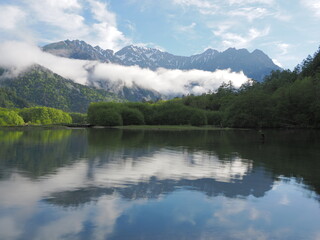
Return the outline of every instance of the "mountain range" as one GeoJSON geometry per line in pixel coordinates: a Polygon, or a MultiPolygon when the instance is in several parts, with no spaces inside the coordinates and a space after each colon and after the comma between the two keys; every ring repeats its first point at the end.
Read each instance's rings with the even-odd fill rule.
{"type": "MultiPolygon", "coordinates": [[[[33,65],[16,76],[9,75],[10,69],[0,68],[0,107],[12,107],[45,106],[57,108],[70,112],[86,112],[90,102],[105,101],[143,101],[156,100],[169,97],[151,89],[148,89],[133,82],[130,86],[126,85],[124,81],[112,81],[95,79],[94,83],[88,82],[87,85],[78,84],[71,80],[63,77],[40,65],[33,65]]],[[[260,81],[273,70],[279,70],[280,68],[272,62],[270,58],[260,50],[256,50],[251,53],[245,49],[238,49],[230,48],[223,52],[219,52],[213,49],[209,49],[202,53],[188,57],[178,56],[156,49],[140,47],[131,45],[124,48],[116,52],[109,50],[103,50],[98,46],[94,47],[80,40],[66,40],[44,46],[43,51],[62,57],[76,59],[89,60],[93,60],[105,63],[114,63],[119,65],[128,66],[136,65],[140,67],[155,70],[159,68],[188,70],[195,69],[210,71],[214,71],[217,69],[230,69],[233,71],[242,71],[251,78],[260,81]]]]}
{"type": "Polygon", "coordinates": [[[259,82],[263,81],[264,77],[274,70],[281,70],[265,53],[260,50],[255,50],[251,53],[246,49],[240,49],[230,48],[222,52],[212,49],[208,49],[203,53],[190,56],[178,56],[152,48],[148,48],[131,45],[123,48],[116,52],[108,49],[104,50],[98,46],[94,47],[84,41],[76,40],[66,40],[46,45],[41,49],[57,56],[69,58],[87,60],[97,60],[103,62],[120,64],[118,65],[131,66],[136,65],[142,68],[147,68],[153,70],[158,68],[173,69],[188,70],[195,69],[207,71],[214,71],[218,69],[230,69],[235,72],[243,71],[246,76],[259,82]]]}

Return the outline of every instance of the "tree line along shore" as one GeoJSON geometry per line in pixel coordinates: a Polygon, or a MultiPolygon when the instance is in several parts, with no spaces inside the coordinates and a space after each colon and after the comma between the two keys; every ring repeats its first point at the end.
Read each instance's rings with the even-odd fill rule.
{"type": "Polygon", "coordinates": [[[38,125],[55,124],[85,124],[105,126],[152,125],[182,125],[203,126],[208,125],[220,127],[247,128],[280,128],[284,127],[293,128],[320,128],[320,49],[313,56],[309,56],[292,71],[288,70],[274,71],[261,83],[253,81],[242,85],[238,90],[230,82],[222,84],[215,92],[203,94],[199,96],[190,95],[165,101],[151,102],[100,102],[90,103],[87,114],[75,113],[66,113],[61,110],[47,107],[33,107],[17,109],[0,108],[0,126],[38,125]]]}

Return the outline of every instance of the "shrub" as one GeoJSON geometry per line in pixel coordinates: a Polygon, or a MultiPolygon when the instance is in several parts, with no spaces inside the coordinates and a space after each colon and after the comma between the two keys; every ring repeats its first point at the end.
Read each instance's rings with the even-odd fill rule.
{"type": "Polygon", "coordinates": [[[194,110],[190,120],[191,125],[196,126],[208,125],[207,124],[207,118],[205,112],[200,110],[194,110]]]}
{"type": "Polygon", "coordinates": [[[72,119],[69,114],[57,109],[45,107],[34,107],[30,108],[27,108],[20,110],[19,114],[23,119],[26,122],[33,124],[52,124],[67,123],[71,123],[72,119]]]}
{"type": "Polygon", "coordinates": [[[0,126],[12,126],[23,125],[25,123],[21,116],[19,116],[16,112],[8,110],[5,110],[1,109],[0,112],[0,126]]]}
{"type": "Polygon", "coordinates": [[[216,111],[207,111],[206,113],[208,124],[211,125],[219,126],[221,125],[222,117],[220,112],[216,111]]]}
{"type": "Polygon", "coordinates": [[[86,124],[87,122],[87,114],[77,113],[69,113],[69,115],[70,115],[72,119],[72,123],[79,124],[86,124]]]}
{"type": "Polygon", "coordinates": [[[130,103],[125,103],[124,105],[130,108],[139,110],[143,115],[145,123],[146,124],[153,124],[154,115],[155,113],[153,105],[149,103],[144,103],[132,102],[128,102],[130,103]]]}
{"type": "Polygon", "coordinates": [[[100,109],[97,116],[96,117],[95,125],[104,126],[121,126],[122,124],[122,120],[121,116],[118,112],[111,109],[100,109]]]}
{"type": "Polygon", "coordinates": [[[87,115],[87,119],[89,123],[95,125],[99,125],[100,113],[101,110],[111,109],[114,111],[119,111],[115,109],[119,109],[120,105],[119,103],[107,102],[99,102],[95,103],[91,103],[89,106],[87,115]]]}
{"type": "Polygon", "coordinates": [[[155,107],[154,124],[167,125],[181,125],[190,124],[190,119],[192,115],[193,109],[189,107],[187,107],[181,104],[173,103],[161,103],[163,104],[155,105],[155,107]]]}
{"type": "Polygon", "coordinates": [[[260,127],[258,124],[258,119],[254,115],[245,113],[239,113],[237,114],[232,116],[227,119],[225,119],[224,125],[232,127],[241,128],[250,127],[248,128],[253,128],[260,127]]]}
{"type": "Polygon", "coordinates": [[[141,125],[145,124],[144,117],[142,113],[137,109],[127,108],[123,108],[121,111],[122,121],[123,119],[123,125],[141,125]]]}

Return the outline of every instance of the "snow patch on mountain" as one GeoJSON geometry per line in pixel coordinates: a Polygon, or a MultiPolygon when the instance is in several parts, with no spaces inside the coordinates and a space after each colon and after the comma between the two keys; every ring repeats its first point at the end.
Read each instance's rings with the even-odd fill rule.
{"type": "Polygon", "coordinates": [[[174,55],[167,52],[163,52],[157,49],[131,45],[124,48],[115,53],[111,50],[104,50],[98,47],[94,47],[82,41],[76,40],[73,41],[67,40],[66,41],[50,44],[43,47],[43,50],[58,56],[73,58],[77,59],[96,60],[103,62],[115,63],[126,66],[138,66],[142,68],[147,68],[154,71],[159,68],[189,70],[195,69],[214,72],[219,69],[230,69],[237,72],[242,71],[249,77],[258,81],[263,81],[264,77],[269,74],[272,70],[280,70],[281,68],[274,63],[267,55],[260,50],[256,50],[251,53],[245,49],[240,49],[230,48],[222,52],[210,48],[200,54],[198,54],[188,57],[174,55]]]}

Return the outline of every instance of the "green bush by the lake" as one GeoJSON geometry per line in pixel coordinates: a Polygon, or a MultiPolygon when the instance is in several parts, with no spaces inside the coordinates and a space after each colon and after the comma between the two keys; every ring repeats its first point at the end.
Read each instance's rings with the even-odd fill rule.
{"type": "Polygon", "coordinates": [[[243,85],[240,89],[236,89],[231,82],[222,84],[217,91],[199,96],[188,95],[176,101],[188,106],[208,111],[207,112],[208,124],[213,125],[221,125],[225,127],[266,128],[282,127],[291,128],[320,128],[320,47],[313,57],[309,56],[292,71],[290,70],[275,71],[265,78],[264,82],[249,82],[243,85]]]}
{"type": "Polygon", "coordinates": [[[13,126],[22,125],[25,123],[23,119],[16,111],[12,110],[4,109],[5,108],[0,108],[0,126],[13,126]]]}
{"type": "MultiPolygon", "coordinates": [[[[200,126],[207,125],[239,128],[275,128],[279,127],[292,128],[320,128],[320,47],[313,57],[310,56],[293,70],[279,70],[271,73],[263,82],[249,81],[237,89],[230,83],[223,83],[216,91],[198,96],[189,95],[166,101],[136,103],[130,102],[121,103],[113,102],[99,102],[90,104],[86,115],[73,113],[71,115],[60,110],[46,107],[25,108],[20,110],[1,109],[0,114],[0,126],[10,126],[28,124],[53,124],[74,123],[81,124],[88,123],[94,125],[108,126],[137,125],[187,125],[200,126]]],[[[20,102],[13,97],[17,95],[3,90],[0,94],[0,103],[9,107],[15,106],[7,99],[15,99],[15,103],[20,102]]],[[[24,106],[23,102],[18,106],[24,106]]]]}
{"type": "Polygon", "coordinates": [[[138,125],[187,125],[202,126],[207,124],[207,118],[206,111],[186,106],[181,103],[177,103],[173,100],[171,101],[164,101],[156,103],[116,103],[108,102],[102,103],[102,102],[90,104],[88,111],[88,120],[90,124],[105,126],[138,125]],[[121,120],[114,118],[120,114],[121,120]]]}
{"type": "Polygon", "coordinates": [[[46,107],[33,107],[31,108],[26,108],[19,110],[19,114],[23,119],[25,123],[36,124],[55,124],[68,123],[72,123],[72,119],[70,115],[69,114],[57,109],[46,107]]]}
{"type": "Polygon", "coordinates": [[[88,123],[87,118],[87,114],[79,113],[69,113],[69,115],[70,115],[72,119],[72,123],[75,124],[86,124],[88,123]]]}
{"type": "Polygon", "coordinates": [[[220,126],[222,118],[221,113],[217,111],[206,111],[206,114],[208,125],[211,125],[220,126]]]}
{"type": "Polygon", "coordinates": [[[143,114],[137,109],[132,108],[128,108],[124,107],[126,108],[122,108],[121,112],[121,116],[123,121],[123,125],[142,125],[145,123],[143,114]]]}
{"type": "Polygon", "coordinates": [[[96,117],[96,121],[92,124],[103,126],[117,126],[122,125],[123,120],[119,112],[115,111],[113,111],[110,109],[101,109],[98,116],[96,117]]]}
{"type": "Polygon", "coordinates": [[[204,111],[198,110],[199,111],[194,111],[191,117],[190,121],[191,125],[196,126],[200,126],[207,125],[207,117],[204,111]]]}
{"type": "Polygon", "coordinates": [[[117,103],[111,102],[100,102],[98,103],[91,103],[88,109],[88,120],[90,124],[104,126],[110,126],[133,125],[139,125],[144,124],[144,117],[142,113],[138,109],[129,107],[124,104],[117,103]]]}
{"type": "Polygon", "coordinates": [[[150,125],[153,123],[153,118],[155,110],[153,106],[154,105],[149,103],[133,102],[129,102],[125,104],[125,106],[131,108],[139,110],[142,114],[143,115],[145,124],[150,125]]]}

